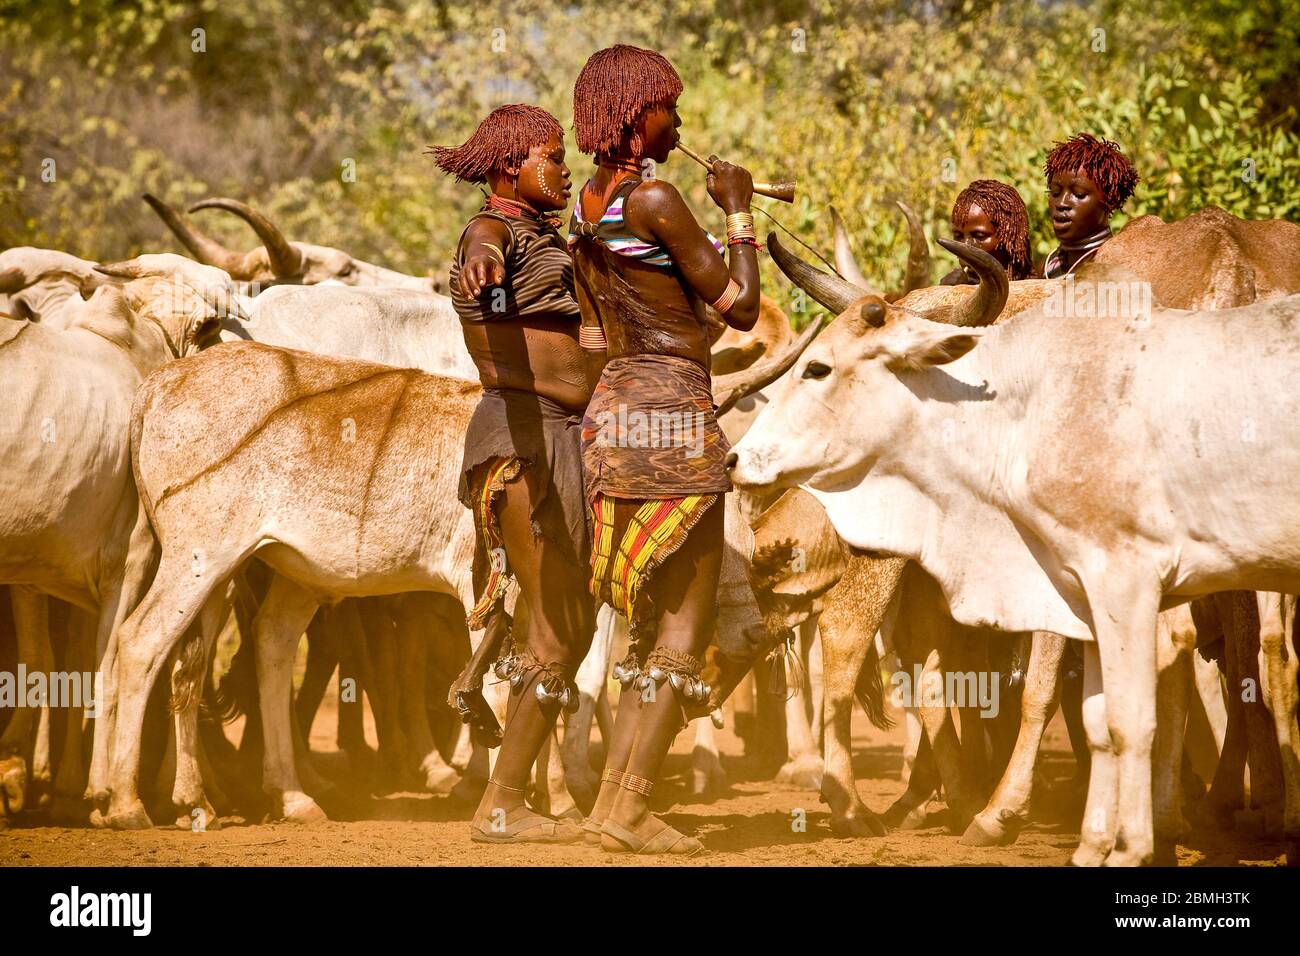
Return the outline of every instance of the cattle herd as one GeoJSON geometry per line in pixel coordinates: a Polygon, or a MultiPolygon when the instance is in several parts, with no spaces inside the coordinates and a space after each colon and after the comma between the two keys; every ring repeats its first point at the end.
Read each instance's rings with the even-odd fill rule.
{"type": "MultiPolygon", "coordinates": [[[[929,247],[913,212],[907,289],[887,296],[870,285],[837,227],[837,275],[805,263],[770,236],[767,249],[790,281],[836,316],[797,335],[776,301],[766,298],[753,332],[725,331],[714,343],[714,398],[732,448],[717,636],[710,657],[723,675],[695,723],[694,790],[717,789],[722,778],[714,738],[725,697],[784,680],[802,690],[785,703],[785,776],[819,785],[834,835],[861,838],[920,824],[937,792],[967,846],[1010,845],[1028,821],[1043,727],[1062,709],[1088,789],[1074,864],[1169,862],[1187,826],[1227,828],[1248,804],[1294,864],[1300,829],[1295,602],[1300,576],[1300,368],[1300,225],[1240,220],[1212,207],[1179,221],[1133,220],[1078,278],[1010,281],[990,255],[945,241],[980,284],[927,287],[929,247]],[[902,794],[877,818],[856,789],[850,730],[855,702],[884,727],[889,660],[917,692],[901,696],[907,736],[902,794]]],[[[334,678],[340,701],[368,700],[379,750],[369,748],[360,707],[338,707],[338,743],[354,776],[372,775],[375,787],[470,791],[483,786],[493,756],[443,705],[450,685],[482,635],[466,630],[475,525],[456,495],[463,438],[481,388],[450,302],[429,279],[391,271],[330,247],[293,241],[246,203],[217,197],[191,206],[240,215],[261,241],[247,254],[225,249],[176,208],[144,197],[194,258],[163,252],[104,264],[29,246],[0,252],[0,671],[0,827],[42,821],[116,829],[217,824],[233,810],[301,823],[322,820],[330,782],[311,758],[307,734],[334,678]],[[222,724],[242,714],[243,741],[232,744],[222,724]],[[306,634],[306,670],[295,680],[294,659],[306,634]]],[[[587,747],[612,724],[609,665],[626,633],[607,607],[577,680],[581,702],[539,757],[532,803],[556,816],[589,808],[597,784],[587,747]]],[[[504,687],[491,685],[488,696],[503,715],[504,687]]]]}

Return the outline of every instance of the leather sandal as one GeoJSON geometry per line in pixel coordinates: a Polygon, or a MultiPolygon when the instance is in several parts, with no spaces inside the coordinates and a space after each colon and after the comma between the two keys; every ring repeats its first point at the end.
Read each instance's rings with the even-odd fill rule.
{"type": "Polygon", "coordinates": [[[498,831],[492,824],[490,818],[474,821],[471,825],[471,841],[492,844],[532,843],[553,844],[570,844],[583,840],[583,831],[574,823],[545,816],[524,807],[521,814],[511,822],[508,813],[506,826],[498,831]]]}
{"type": "Polygon", "coordinates": [[[604,822],[601,833],[601,846],[604,851],[614,853],[627,852],[636,855],[675,855],[694,856],[706,852],[703,844],[697,839],[684,834],[652,815],[647,819],[660,827],[647,838],[609,819],[604,822]]]}

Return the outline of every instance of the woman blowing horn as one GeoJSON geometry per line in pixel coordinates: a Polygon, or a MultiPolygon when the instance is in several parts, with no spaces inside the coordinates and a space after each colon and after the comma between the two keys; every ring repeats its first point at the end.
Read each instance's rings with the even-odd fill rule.
{"type": "MultiPolygon", "coordinates": [[[[462,147],[431,149],[440,168],[460,180],[488,184],[491,194],[463,231],[449,278],[453,303],[460,317],[468,350],[479,370],[484,392],[466,433],[460,500],[473,510],[478,541],[475,565],[477,604],[468,617],[470,629],[488,628],[482,644],[487,653],[504,638],[505,615],[501,605],[507,575],[513,572],[528,614],[523,648],[510,647],[495,671],[512,684],[504,734],[495,768],[470,828],[477,842],[572,842],[582,837],[577,826],[533,812],[524,801],[530,770],[562,707],[577,707],[578,695],[572,679],[589,646],[593,629],[592,601],[585,586],[588,555],[579,446],[581,414],[592,394],[579,341],[580,314],[573,292],[572,262],[553,213],[565,209],[570,191],[562,128],[550,114],[535,106],[511,105],[495,109],[462,147]]],[[[483,728],[496,725],[479,692],[482,674],[473,664],[489,659],[478,653],[452,695],[465,718],[483,728]]]]}
{"type": "Polygon", "coordinates": [[[656,52],[618,44],[591,56],[575,83],[574,108],[578,148],[596,157],[597,170],[580,194],[570,224],[578,300],[584,317],[584,345],[602,373],[583,423],[583,463],[593,528],[591,591],[628,618],[633,642],[629,656],[614,671],[624,687],[597,801],[583,828],[608,851],[693,854],[703,847],[650,814],[649,799],[669,747],[685,721],[684,708],[707,699],[700,662],[714,630],[716,593],[723,548],[723,495],[731,488],[723,464],[729,446],[718,427],[710,389],[710,353],[703,305],[710,304],[734,329],[749,330],[758,316],[759,282],[753,221],[748,211],[753,182],[748,171],[714,158],[707,189],[727,216],[730,266],[673,186],[648,174],[676,145],[681,81],[671,64],[656,52]]]}

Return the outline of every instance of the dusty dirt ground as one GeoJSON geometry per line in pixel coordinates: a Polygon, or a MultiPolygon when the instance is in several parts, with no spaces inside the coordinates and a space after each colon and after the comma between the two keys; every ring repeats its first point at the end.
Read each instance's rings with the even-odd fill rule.
{"type": "MultiPolygon", "coordinates": [[[[0,835],[0,865],[159,866],[531,865],[598,866],[652,865],[801,866],[893,865],[902,866],[1058,866],[1066,864],[1078,838],[1077,811],[1070,813],[1074,763],[1059,715],[1047,731],[1040,767],[1052,790],[1036,807],[1037,819],[1011,848],[966,848],[943,827],[943,812],[932,813],[927,829],[890,833],[883,838],[841,839],[830,833],[828,810],[814,790],[757,778],[730,728],[718,735],[730,787],[715,799],[701,800],[688,794],[692,732],[684,732],[677,741],[657,800],[670,824],[699,836],[709,853],[693,859],[635,858],[580,846],[498,847],[470,843],[467,826],[473,807],[450,796],[411,792],[361,798],[334,812],[337,822],[306,826],[223,819],[223,828],[200,833],[164,827],[138,833],[52,827],[36,813],[0,835]],[[791,825],[796,809],[806,812],[806,829],[801,832],[791,825]]],[[[1230,834],[1194,830],[1177,850],[1179,865],[1277,865],[1285,862],[1282,846],[1260,838],[1258,818],[1244,812],[1230,834]]],[[[901,729],[879,732],[857,714],[854,754],[860,794],[872,810],[881,814],[901,792],[901,729]]],[[[333,749],[331,701],[327,701],[312,730],[313,750],[327,754],[333,749]]],[[[593,759],[600,758],[600,747],[593,742],[593,759]]]]}

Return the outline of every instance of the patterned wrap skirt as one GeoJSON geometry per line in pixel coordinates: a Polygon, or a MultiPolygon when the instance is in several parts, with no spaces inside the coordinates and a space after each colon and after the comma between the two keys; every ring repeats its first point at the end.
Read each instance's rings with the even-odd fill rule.
{"type": "Polygon", "coordinates": [[[474,574],[476,604],[466,619],[471,631],[484,628],[489,611],[504,593],[510,573],[504,543],[495,512],[495,501],[507,483],[516,480],[525,470],[540,471],[542,494],[532,502],[532,529],[536,539],[545,539],[563,559],[580,568],[588,564],[590,543],[586,521],[580,445],[581,417],[556,403],[533,393],[507,389],[486,389],[467,428],[459,491],[460,501],[474,512],[476,535],[474,574]]]}
{"type": "Polygon", "coordinates": [[[730,447],[716,420],[709,374],[698,362],[674,356],[646,354],[612,359],[606,365],[582,422],[582,451],[585,486],[592,533],[590,590],[594,596],[612,606],[635,626],[656,616],[645,586],[655,568],[682,546],[694,525],[731,487],[724,463],[730,447]]]}

